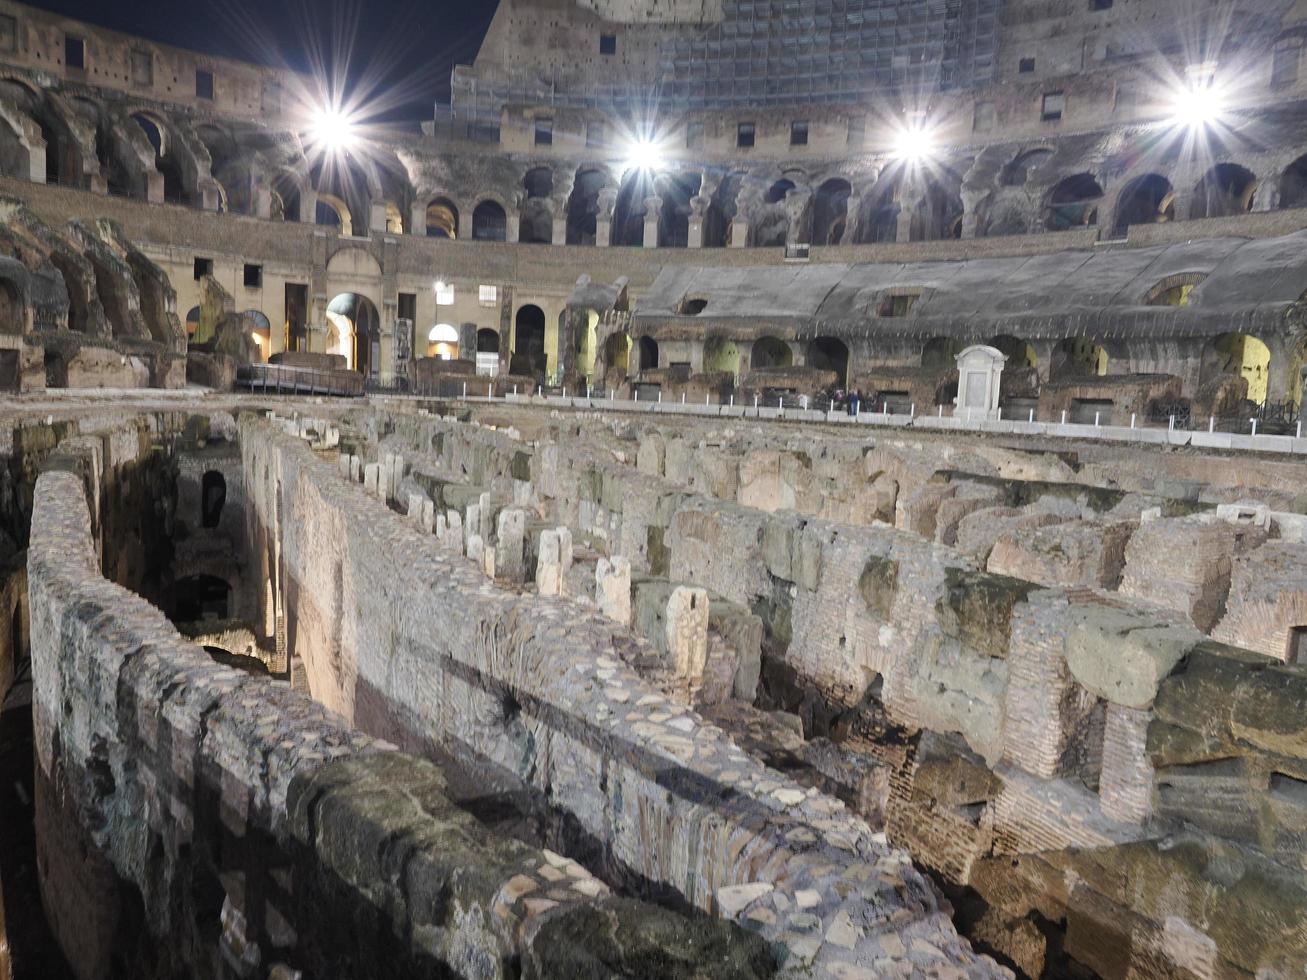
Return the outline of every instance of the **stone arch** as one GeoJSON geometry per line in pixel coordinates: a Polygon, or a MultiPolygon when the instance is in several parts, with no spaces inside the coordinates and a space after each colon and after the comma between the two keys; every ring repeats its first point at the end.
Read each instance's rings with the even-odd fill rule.
{"type": "Polygon", "coordinates": [[[920,364],[922,368],[947,371],[956,368],[956,359],[965,346],[962,342],[954,338],[946,337],[935,337],[930,339],[923,345],[920,364]]]}
{"type": "Polygon", "coordinates": [[[963,213],[963,205],[960,195],[960,179],[954,175],[926,175],[924,190],[913,211],[910,227],[910,241],[930,241],[960,238],[963,213]]]}
{"type": "Polygon", "coordinates": [[[1107,351],[1091,338],[1082,336],[1065,338],[1054,349],[1050,366],[1050,380],[1105,376],[1108,372],[1109,358],[1107,351]]]}
{"type": "Polygon", "coordinates": [[[1246,399],[1256,405],[1265,405],[1268,395],[1271,364],[1271,351],[1267,344],[1257,337],[1246,333],[1230,332],[1214,336],[1204,347],[1200,372],[1201,381],[1205,383],[1223,375],[1244,378],[1247,382],[1246,399]]]}
{"type": "Polygon", "coordinates": [[[1125,184],[1116,199],[1112,234],[1117,237],[1124,237],[1131,225],[1148,224],[1167,222],[1175,219],[1174,190],[1169,180],[1155,172],[1138,176],[1125,184]]]}
{"type": "Polygon", "coordinates": [[[1206,272],[1184,272],[1165,277],[1153,286],[1144,297],[1144,304],[1150,306],[1184,307],[1189,305],[1191,291],[1207,277],[1206,272]]]}
{"type": "Polygon", "coordinates": [[[504,242],[507,237],[507,216],[504,207],[496,201],[488,199],[477,204],[472,214],[472,240],[504,242]]]}
{"type": "Polygon", "coordinates": [[[858,231],[857,240],[866,243],[891,243],[897,241],[898,229],[898,217],[901,207],[899,200],[899,183],[896,175],[885,175],[874,184],[868,197],[858,231]]]}
{"type": "Polygon", "coordinates": [[[751,370],[790,367],[793,363],[793,352],[790,346],[782,340],[776,337],[768,335],[756,339],[752,346],[750,364],[751,370]]]}
{"type": "Polygon", "coordinates": [[[616,332],[609,335],[602,346],[604,362],[608,370],[616,370],[625,375],[629,373],[630,352],[633,345],[629,335],[622,332],[616,332]]]}
{"type": "Polygon", "coordinates": [[[272,220],[279,220],[287,222],[301,222],[304,216],[304,202],[310,198],[310,184],[305,176],[287,168],[281,168],[273,173],[269,188],[270,196],[269,215],[272,220]]]}
{"type": "Polygon", "coordinates": [[[1217,164],[1207,171],[1195,187],[1190,209],[1190,219],[1226,216],[1248,212],[1252,208],[1253,198],[1258,186],[1257,178],[1251,171],[1240,165],[1226,162],[1217,164]]]}
{"type": "Polygon", "coordinates": [[[596,245],[597,219],[599,212],[599,193],[610,184],[610,178],[602,169],[582,167],[577,170],[567,205],[567,224],[566,243],[570,245],[596,245]]]}
{"type": "Polygon", "coordinates": [[[728,373],[738,377],[740,370],[740,354],[736,343],[726,336],[719,334],[712,334],[705,339],[703,351],[703,370],[709,373],[719,372],[728,373]]]}
{"type": "Polygon", "coordinates": [[[26,301],[25,292],[13,279],[0,275],[0,335],[20,336],[26,333],[26,301]]]}
{"type": "Polygon", "coordinates": [[[620,183],[615,205],[611,229],[611,244],[615,246],[642,246],[644,237],[645,200],[650,194],[653,187],[652,178],[649,171],[639,168],[632,168],[624,174],[620,183]]]}
{"type": "Polygon", "coordinates": [[[1006,367],[1010,369],[1037,368],[1038,359],[1034,347],[1026,341],[1011,335],[999,335],[988,341],[988,345],[998,350],[1008,358],[1006,367]]]}
{"type": "Polygon", "coordinates": [[[1022,152],[1002,168],[999,174],[998,182],[1000,186],[1011,187],[1025,186],[1029,179],[1030,173],[1046,163],[1052,156],[1054,151],[1047,147],[1037,147],[1022,152]]]}
{"type": "Polygon", "coordinates": [[[343,292],[334,297],[327,306],[326,317],[328,323],[327,352],[345,357],[346,368],[366,375],[375,374],[378,368],[373,353],[380,336],[380,319],[376,306],[368,297],[356,292],[343,292]]]}
{"type": "Polygon", "coordinates": [[[36,148],[34,141],[40,139],[40,129],[34,121],[0,102],[0,174],[24,180],[46,179],[48,171],[43,162],[41,167],[35,166],[34,154],[39,158],[45,153],[36,148]]]}
{"type": "Polygon", "coordinates": [[[772,183],[764,195],[764,203],[771,204],[783,203],[790,191],[797,189],[796,183],[788,178],[783,177],[772,183]]]}
{"type": "Polygon", "coordinates": [[[659,365],[659,344],[651,337],[646,335],[639,338],[639,368],[640,372],[657,369],[659,365]]]}
{"type": "Polygon", "coordinates": [[[460,334],[458,328],[451,324],[445,323],[440,323],[431,327],[427,332],[426,339],[427,343],[426,357],[444,360],[456,360],[459,356],[459,344],[460,334]]]}
{"type": "Polygon", "coordinates": [[[549,166],[536,166],[527,171],[522,180],[524,195],[519,214],[519,242],[526,244],[551,244],[553,239],[553,219],[552,196],[554,188],[554,173],[549,166]]]}
{"type": "Polygon", "coordinates": [[[424,232],[426,237],[453,240],[458,239],[459,225],[459,215],[458,208],[448,196],[437,196],[428,201],[426,208],[424,232]]]}
{"type": "Polygon", "coordinates": [[[340,228],[340,234],[348,237],[354,235],[352,215],[349,206],[346,201],[336,195],[319,191],[316,197],[316,203],[315,224],[322,226],[340,228]]]}
{"type": "Polygon", "coordinates": [[[850,362],[850,352],[847,344],[839,338],[827,336],[819,336],[810,341],[807,347],[806,364],[811,368],[835,373],[838,387],[843,388],[847,386],[850,362]]]}
{"type": "Polygon", "coordinates": [[[1023,190],[1000,189],[986,197],[977,208],[977,237],[995,237],[1026,234],[1030,232],[1034,218],[1029,198],[1023,190]]]}
{"type": "Polygon", "coordinates": [[[1047,231],[1063,231],[1078,227],[1097,225],[1099,215],[1099,207],[1104,191],[1091,173],[1079,173],[1062,179],[1049,192],[1045,209],[1044,226],[1047,231]]]}
{"type": "Polygon", "coordinates": [[[837,245],[844,239],[848,219],[847,208],[852,189],[850,182],[842,178],[829,178],[818,187],[814,199],[812,245],[837,245]]]}
{"type": "Polygon", "coordinates": [[[1278,207],[1283,208],[1307,207],[1307,155],[1303,155],[1294,160],[1285,168],[1280,177],[1278,207]]]}
{"type": "Polygon", "coordinates": [[[517,311],[514,318],[514,329],[512,349],[511,373],[526,375],[542,381],[547,371],[547,356],[545,347],[546,333],[546,317],[542,308],[534,304],[523,304],[517,311]]]}
{"type": "Polygon", "coordinates": [[[478,354],[485,353],[500,353],[500,337],[498,331],[492,328],[483,327],[478,329],[476,333],[476,350],[478,354]]]}
{"type": "Polygon", "coordinates": [[[658,230],[658,247],[688,247],[689,221],[691,210],[691,200],[698,195],[702,185],[702,173],[681,173],[664,174],[655,185],[662,202],[658,230]]]}

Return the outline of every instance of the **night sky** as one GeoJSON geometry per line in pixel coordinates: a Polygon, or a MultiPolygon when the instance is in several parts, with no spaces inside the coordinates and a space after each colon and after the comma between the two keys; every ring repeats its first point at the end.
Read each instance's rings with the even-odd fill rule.
{"type": "Polygon", "coordinates": [[[388,93],[392,105],[384,107],[380,117],[397,121],[430,119],[434,99],[447,100],[450,71],[455,63],[471,63],[495,10],[496,0],[211,0],[120,0],[37,0],[31,5],[152,40],[195,51],[306,71],[348,52],[348,77],[356,87],[362,79],[371,91],[388,93]]]}

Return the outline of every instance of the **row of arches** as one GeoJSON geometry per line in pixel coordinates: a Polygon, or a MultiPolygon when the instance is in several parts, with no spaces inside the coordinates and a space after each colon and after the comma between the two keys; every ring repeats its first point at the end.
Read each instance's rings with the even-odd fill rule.
{"type": "Polygon", "coordinates": [[[506,178],[507,159],[493,189],[462,203],[452,190],[437,191],[423,202],[406,166],[383,145],[365,159],[309,163],[295,139],[280,139],[256,126],[180,119],[147,104],[103,106],[85,95],[40,89],[14,77],[0,79],[0,169],[8,174],[87,188],[101,179],[108,191],[208,208],[339,227],[344,234],[369,234],[383,212],[386,231],[450,239],[599,245],[601,218],[610,220],[605,244],[643,246],[650,226],[660,247],[688,246],[693,218],[700,218],[705,248],[739,244],[772,246],[798,240],[822,245],[1018,234],[1100,225],[1120,234],[1133,225],[1231,215],[1259,207],[1307,207],[1307,154],[1274,175],[1259,177],[1245,165],[1227,160],[1210,167],[1193,186],[1176,187],[1163,172],[1134,173],[1117,189],[1106,187],[1102,172],[1088,170],[1052,178],[1060,156],[1052,146],[1023,150],[972,188],[978,155],[913,171],[897,163],[861,176],[850,173],[813,178],[798,169],[764,175],[748,170],[626,170],[595,162],[573,168],[536,164],[517,177],[506,178]],[[739,215],[747,218],[748,242],[732,241],[732,224],[739,215]],[[37,146],[44,146],[44,168],[35,166],[37,146]]]}
{"type": "MultiPolygon", "coordinates": [[[[821,335],[802,344],[788,342],[779,337],[766,335],[751,341],[747,364],[737,342],[721,334],[707,336],[701,353],[704,373],[729,373],[738,377],[744,372],[793,367],[797,348],[804,355],[806,367],[833,373],[840,388],[853,383],[851,369],[855,367],[848,344],[841,338],[821,335]]],[[[1197,376],[1200,384],[1226,377],[1242,378],[1247,382],[1246,399],[1259,407],[1267,402],[1272,356],[1267,344],[1254,335],[1232,332],[1213,337],[1203,346],[1197,376]]],[[[1104,377],[1110,373],[1111,359],[1106,348],[1090,337],[1066,338],[1053,346],[1046,376],[1051,382],[1104,377]]],[[[919,367],[945,375],[956,366],[956,358],[971,341],[939,336],[925,341],[920,349],[919,367]]],[[[1001,351],[1007,357],[1006,370],[1036,372],[1041,365],[1035,346],[1028,341],[1011,335],[997,335],[982,342],[1001,351]]],[[[653,337],[643,335],[633,349],[638,358],[633,374],[659,368],[659,345],[653,337]]],[[[604,353],[606,364],[627,370],[626,349],[613,346],[626,338],[617,335],[610,337],[604,353]]]]}

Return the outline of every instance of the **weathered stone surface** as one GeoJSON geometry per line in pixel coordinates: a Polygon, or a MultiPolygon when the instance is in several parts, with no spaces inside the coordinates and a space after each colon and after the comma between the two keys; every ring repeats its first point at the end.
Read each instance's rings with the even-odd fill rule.
{"type": "Polygon", "coordinates": [[[1157,619],[1102,606],[1083,606],[1069,612],[1066,639],[1066,659],[1071,672],[1079,684],[1106,700],[1131,708],[1147,708],[1151,706],[1160,684],[1202,637],[1157,619]]]}

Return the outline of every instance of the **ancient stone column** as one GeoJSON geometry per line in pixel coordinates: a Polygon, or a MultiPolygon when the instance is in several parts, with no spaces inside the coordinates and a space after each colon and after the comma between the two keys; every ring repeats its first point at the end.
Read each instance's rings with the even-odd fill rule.
{"type": "Polygon", "coordinates": [[[711,202],[711,198],[703,194],[699,194],[690,200],[691,212],[689,219],[687,245],[691,248],[703,248],[703,229],[705,213],[711,202]]]}
{"type": "Polygon", "coordinates": [[[749,224],[747,220],[738,215],[732,219],[730,233],[730,246],[734,248],[742,248],[747,246],[749,229],[749,224]]]}
{"type": "Polygon", "coordinates": [[[557,530],[546,530],[541,533],[535,581],[539,594],[543,596],[555,596],[561,594],[561,566],[559,534],[557,530]]]}
{"type": "Polygon", "coordinates": [[[598,213],[596,219],[596,246],[606,247],[611,245],[611,233],[612,219],[618,192],[616,188],[606,187],[599,192],[598,199],[598,213]]]}
{"type": "Polygon", "coordinates": [[[495,554],[495,568],[497,577],[515,583],[525,582],[525,540],[526,514],[523,509],[514,507],[502,510],[498,515],[495,554]]]}
{"type": "Polygon", "coordinates": [[[702,684],[707,657],[709,605],[706,590],[685,586],[677,586],[668,599],[665,621],[666,648],[678,681],[688,695],[692,695],[702,684]]]}
{"type": "Polygon", "coordinates": [[[659,220],[661,215],[662,199],[657,196],[646,197],[644,202],[645,206],[644,221],[643,244],[644,248],[655,248],[658,244],[658,234],[659,220]]]}
{"type": "Polygon", "coordinates": [[[371,495],[376,495],[378,491],[378,479],[380,471],[380,465],[373,463],[369,463],[364,468],[364,486],[365,492],[371,495]]]}
{"type": "Polygon", "coordinates": [[[631,566],[628,558],[620,557],[601,558],[596,567],[596,600],[603,614],[625,626],[630,626],[632,618],[631,589],[631,566]]]}

